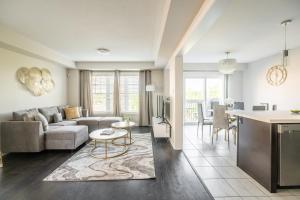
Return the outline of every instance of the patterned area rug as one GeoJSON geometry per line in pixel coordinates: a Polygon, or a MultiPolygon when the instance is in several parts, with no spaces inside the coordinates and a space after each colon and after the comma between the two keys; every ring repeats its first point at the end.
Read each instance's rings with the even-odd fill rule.
{"type": "MultiPolygon", "coordinates": [[[[110,158],[106,160],[95,158],[89,155],[89,150],[94,147],[92,142],[88,144],[80,150],[64,163],[48,176],[43,181],[84,181],[107,180],[141,179],[146,179],[155,178],[155,172],[153,154],[151,134],[149,133],[141,134],[143,133],[137,133],[132,135],[135,141],[132,145],[129,145],[129,150],[124,154],[118,157],[110,158]]],[[[117,147],[109,145],[109,154],[118,151],[123,147],[117,147]]],[[[103,144],[100,144],[95,151],[104,152],[103,144]]]]}

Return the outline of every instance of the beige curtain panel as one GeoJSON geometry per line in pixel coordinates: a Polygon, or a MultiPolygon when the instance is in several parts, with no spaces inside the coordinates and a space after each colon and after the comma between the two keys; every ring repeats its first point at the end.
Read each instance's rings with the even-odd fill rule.
{"type": "Polygon", "coordinates": [[[120,90],[119,92],[120,78],[120,71],[115,71],[114,76],[114,85],[113,102],[113,115],[116,116],[120,116],[120,96],[119,94],[120,90]]]}
{"type": "Polygon", "coordinates": [[[91,87],[92,81],[92,73],[91,71],[83,70],[85,71],[80,71],[80,104],[84,109],[88,109],[89,115],[89,116],[93,116],[93,108],[92,91],[92,85],[91,87]]]}
{"type": "Polygon", "coordinates": [[[139,108],[139,125],[142,126],[147,126],[151,125],[152,116],[153,116],[152,97],[152,93],[150,92],[146,92],[146,85],[150,85],[151,83],[151,71],[149,70],[145,70],[147,71],[140,71],[139,80],[140,81],[139,86],[140,90],[139,108]]]}

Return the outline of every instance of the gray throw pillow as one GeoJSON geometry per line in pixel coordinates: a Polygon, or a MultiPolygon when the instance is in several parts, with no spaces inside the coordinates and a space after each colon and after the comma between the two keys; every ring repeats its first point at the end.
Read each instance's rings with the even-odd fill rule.
{"type": "Polygon", "coordinates": [[[60,113],[55,113],[53,117],[54,117],[54,123],[62,122],[63,121],[62,114],[60,113]]]}
{"type": "Polygon", "coordinates": [[[21,111],[17,111],[13,112],[13,121],[24,121],[24,114],[28,113],[28,111],[26,110],[19,110],[21,111]]]}
{"type": "Polygon", "coordinates": [[[68,105],[60,105],[62,106],[58,106],[57,108],[60,114],[61,113],[62,114],[62,118],[65,119],[66,119],[66,117],[65,113],[64,108],[71,107],[68,105]]]}
{"type": "Polygon", "coordinates": [[[41,121],[43,128],[44,131],[47,131],[48,129],[48,122],[45,116],[40,113],[39,112],[36,116],[35,114],[35,121],[41,121]]]}
{"type": "Polygon", "coordinates": [[[35,117],[35,115],[37,115],[39,113],[37,108],[33,108],[26,111],[28,111],[28,117],[32,120],[30,121],[34,121],[35,117]]]}
{"type": "Polygon", "coordinates": [[[54,121],[53,116],[55,113],[59,113],[57,107],[55,106],[51,106],[53,107],[48,107],[40,108],[38,109],[40,113],[44,115],[46,118],[48,122],[49,123],[53,123],[54,121]]]}
{"type": "Polygon", "coordinates": [[[32,121],[35,119],[33,118],[27,113],[26,113],[24,114],[23,115],[23,121],[27,122],[28,121],[32,121]]]}

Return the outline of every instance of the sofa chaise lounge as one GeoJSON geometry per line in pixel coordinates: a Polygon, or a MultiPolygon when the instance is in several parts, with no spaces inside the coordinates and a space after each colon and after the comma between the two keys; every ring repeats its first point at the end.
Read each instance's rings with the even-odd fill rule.
{"type": "Polygon", "coordinates": [[[13,118],[11,121],[1,122],[1,149],[3,153],[16,152],[39,152],[44,150],[57,149],[74,149],[89,140],[88,134],[94,130],[101,128],[106,128],[110,127],[111,123],[120,121],[123,119],[119,117],[87,117],[87,110],[82,110],[81,117],[70,120],[66,120],[63,108],[62,106],[53,106],[51,107],[41,108],[37,109],[37,108],[13,112],[13,118]],[[49,123],[49,126],[47,130],[43,130],[42,121],[24,121],[23,117],[25,113],[32,115],[38,113],[43,114],[49,123]],[[56,123],[52,120],[55,113],[62,113],[63,121],[56,123]]]}

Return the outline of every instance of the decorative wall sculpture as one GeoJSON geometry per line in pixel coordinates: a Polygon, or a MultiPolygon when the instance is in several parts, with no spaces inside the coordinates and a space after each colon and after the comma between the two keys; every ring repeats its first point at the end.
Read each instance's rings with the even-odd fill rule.
{"type": "Polygon", "coordinates": [[[53,80],[52,79],[51,74],[49,70],[44,68],[40,69],[36,67],[29,68],[23,67],[19,69],[18,69],[16,73],[17,78],[19,82],[35,96],[40,96],[44,95],[48,93],[54,88],[55,84],[53,80]]]}

